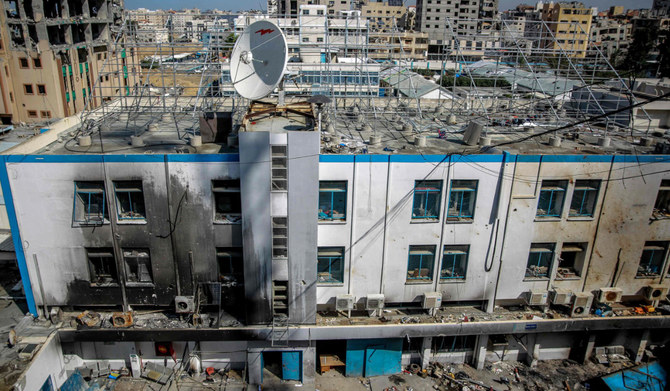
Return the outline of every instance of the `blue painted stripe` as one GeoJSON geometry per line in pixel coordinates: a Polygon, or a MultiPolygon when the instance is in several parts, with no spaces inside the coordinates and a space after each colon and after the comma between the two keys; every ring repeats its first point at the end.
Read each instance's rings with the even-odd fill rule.
{"type": "Polygon", "coordinates": [[[542,156],[540,155],[517,155],[517,163],[539,163],[542,156]]]}
{"type": "Polygon", "coordinates": [[[319,157],[319,161],[325,163],[350,163],[354,162],[354,159],[355,155],[320,155],[319,157]]]}
{"type": "Polygon", "coordinates": [[[358,163],[385,163],[389,161],[389,156],[391,155],[369,155],[365,154],[367,155],[355,155],[355,161],[358,163]]]}
{"type": "Polygon", "coordinates": [[[8,155],[0,156],[0,183],[5,201],[6,209],[9,221],[17,261],[29,311],[36,317],[38,316],[36,305],[31,285],[30,276],[28,270],[19,230],[17,217],[13,202],[12,194],[6,164],[8,155]]]}
{"type": "Polygon", "coordinates": [[[666,155],[616,155],[614,161],[616,163],[639,163],[637,162],[646,163],[670,163],[670,156],[666,155]]]}
{"type": "Polygon", "coordinates": [[[486,162],[498,163],[503,161],[503,154],[482,154],[480,155],[453,155],[451,159],[455,162],[461,162],[468,163],[466,162],[488,163],[486,162]]]}
{"type": "Polygon", "coordinates": [[[408,155],[401,154],[397,155],[391,155],[390,160],[391,162],[410,163],[432,163],[447,162],[449,159],[449,155],[408,155]]]}
{"type": "Polygon", "coordinates": [[[613,160],[611,155],[545,155],[541,162],[546,163],[609,163],[613,160]]]}
{"type": "Polygon", "coordinates": [[[121,163],[155,163],[164,162],[166,155],[169,162],[239,162],[239,154],[150,154],[106,155],[94,154],[92,155],[7,155],[7,162],[12,163],[99,163],[104,162],[121,163]]]}

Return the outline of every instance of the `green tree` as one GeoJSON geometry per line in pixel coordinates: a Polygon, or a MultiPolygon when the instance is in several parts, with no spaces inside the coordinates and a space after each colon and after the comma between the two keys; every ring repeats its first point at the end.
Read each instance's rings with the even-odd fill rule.
{"type": "Polygon", "coordinates": [[[670,36],[667,36],[659,46],[658,48],[659,52],[658,63],[659,61],[658,73],[657,77],[670,77],[670,36]]]}
{"type": "Polygon", "coordinates": [[[622,64],[622,68],[631,72],[632,75],[639,76],[644,76],[648,69],[649,65],[647,61],[650,53],[653,49],[657,38],[658,38],[658,28],[654,24],[646,26],[642,26],[636,29],[633,35],[633,39],[626,56],[622,64]]]}

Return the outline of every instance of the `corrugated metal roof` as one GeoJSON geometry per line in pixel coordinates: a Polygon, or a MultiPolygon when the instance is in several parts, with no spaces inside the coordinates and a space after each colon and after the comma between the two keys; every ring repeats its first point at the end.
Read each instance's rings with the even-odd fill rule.
{"type": "Polygon", "coordinates": [[[13,252],[15,251],[13,241],[11,234],[5,233],[0,233],[0,252],[13,252]]]}
{"type": "Polygon", "coordinates": [[[420,75],[407,69],[391,68],[380,72],[381,79],[385,81],[394,88],[398,89],[401,94],[410,98],[419,98],[428,93],[440,87],[438,84],[427,80],[420,75]]]}

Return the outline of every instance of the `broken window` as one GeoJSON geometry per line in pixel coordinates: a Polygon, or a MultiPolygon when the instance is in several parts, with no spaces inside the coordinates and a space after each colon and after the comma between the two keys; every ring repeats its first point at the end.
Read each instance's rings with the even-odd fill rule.
{"type": "Polygon", "coordinates": [[[87,25],[80,25],[74,24],[69,28],[71,29],[72,41],[73,44],[81,43],[86,41],[86,36],[85,32],[87,27],[87,25]]]}
{"type": "Polygon", "coordinates": [[[10,32],[10,36],[14,47],[24,47],[25,45],[25,39],[23,33],[23,26],[21,25],[14,24],[10,24],[8,25],[10,32]]]}
{"type": "Polygon", "coordinates": [[[661,183],[655,203],[652,215],[653,218],[670,218],[670,179],[666,179],[661,181],[661,183]]]}
{"type": "Polygon", "coordinates": [[[114,181],[117,210],[119,220],[142,220],[146,219],[142,183],[141,181],[114,181]]]}
{"type": "Polygon", "coordinates": [[[66,38],[66,28],[62,26],[47,26],[47,30],[48,34],[49,42],[52,45],[62,45],[67,43],[66,38]]]}
{"type": "Polygon", "coordinates": [[[46,88],[44,84],[37,84],[37,90],[39,95],[46,95],[46,88]]]}
{"type": "Polygon", "coordinates": [[[650,278],[656,277],[660,275],[668,246],[668,242],[646,242],[641,256],[639,266],[638,265],[637,277],[650,278]]]}
{"type": "Polygon", "coordinates": [[[214,197],[214,221],[218,223],[241,223],[241,207],[240,184],[239,178],[235,180],[212,180],[212,190],[214,197]]]}
{"type": "Polygon", "coordinates": [[[19,16],[17,8],[18,1],[16,0],[5,0],[4,5],[6,12],[7,18],[18,18],[19,16]]]}
{"type": "Polygon", "coordinates": [[[41,69],[42,67],[41,59],[39,58],[33,58],[33,64],[35,69],[41,69]]]}
{"type": "Polygon", "coordinates": [[[32,84],[24,84],[24,92],[26,95],[30,95],[34,94],[34,92],[32,84]]]}
{"type": "Polygon", "coordinates": [[[319,181],[319,207],[318,216],[319,220],[334,221],[344,221],[346,217],[347,181],[319,181]]]}
{"type": "Polygon", "coordinates": [[[68,5],[69,15],[71,17],[75,16],[79,16],[83,14],[83,6],[84,2],[83,1],[73,0],[67,0],[68,5]]]}
{"type": "Polygon", "coordinates": [[[577,180],[575,183],[575,188],[573,194],[569,212],[569,217],[593,217],[601,180],[577,180]]]}
{"type": "Polygon", "coordinates": [[[476,341],[476,336],[472,335],[466,335],[462,336],[451,336],[433,337],[432,342],[432,353],[447,352],[465,352],[474,350],[476,341]]]}
{"type": "Polygon", "coordinates": [[[449,195],[447,221],[471,221],[474,215],[475,203],[477,191],[477,180],[453,180],[451,183],[451,189],[449,195]]]}
{"type": "Polygon", "coordinates": [[[558,266],[556,272],[556,279],[567,279],[579,277],[581,272],[585,256],[585,252],[587,245],[586,243],[564,243],[561,249],[560,255],[558,259],[558,266]]]}
{"type": "Polygon", "coordinates": [[[86,248],[90,275],[90,280],[91,284],[116,284],[118,280],[116,264],[112,248],[86,248]]]}
{"type": "Polygon", "coordinates": [[[565,192],[567,185],[567,181],[549,180],[543,180],[542,183],[538,203],[536,216],[541,217],[560,217],[562,210],[565,196],[565,192]]]}
{"type": "Polygon", "coordinates": [[[439,215],[442,181],[429,181],[415,180],[413,207],[412,212],[412,219],[430,219],[439,220],[439,215]]]}
{"type": "Polygon", "coordinates": [[[342,283],[344,274],[344,247],[319,247],[317,255],[318,283],[342,283]]]}
{"type": "Polygon", "coordinates": [[[106,223],[108,219],[108,214],[106,206],[105,189],[103,181],[76,181],[75,185],[74,222],[83,225],[96,225],[106,223]]]}
{"type": "Polygon", "coordinates": [[[444,246],[442,265],[440,272],[440,280],[464,280],[466,275],[469,247],[468,245],[457,246],[448,245],[444,246]]]}
{"type": "Polygon", "coordinates": [[[62,17],[62,8],[60,0],[44,0],[44,9],[45,17],[50,18],[58,18],[62,17]]]}
{"type": "Polygon", "coordinates": [[[23,0],[23,5],[26,18],[31,19],[33,19],[34,18],[32,2],[31,0],[23,0]]]}
{"type": "Polygon", "coordinates": [[[531,244],[531,248],[529,254],[525,276],[527,278],[548,278],[549,272],[553,258],[555,245],[551,243],[537,243],[535,244],[531,244]]]}
{"type": "Polygon", "coordinates": [[[407,277],[407,281],[431,281],[433,274],[433,267],[435,255],[435,246],[429,245],[412,245],[409,249],[409,253],[407,277]]]}
{"type": "Polygon", "coordinates": [[[143,248],[136,249],[123,249],[123,255],[126,274],[126,281],[133,283],[152,283],[152,270],[149,249],[143,248]]]}
{"type": "Polygon", "coordinates": [[[222,284],[241,284],[243,280],[243,258],[241,248],[216,248],[216,255],[219,272],[219,279],[222,284]]]}

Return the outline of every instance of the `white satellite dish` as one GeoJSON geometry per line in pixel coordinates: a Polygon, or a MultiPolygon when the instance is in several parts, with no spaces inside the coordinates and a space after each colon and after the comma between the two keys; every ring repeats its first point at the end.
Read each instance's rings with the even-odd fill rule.
{"type": "Polygon", "coordinates": [[[230,63],[230,74],[232,83],[238,94],[245,98],[252,100],[263,98],[272,92],[280,82],[285,71],[288,58],[287,54],[288,50],[286,40],[280,29],[276,24],[266,20],[260,20],[249,25],[238,39],[232,51],[230,63]]]}

